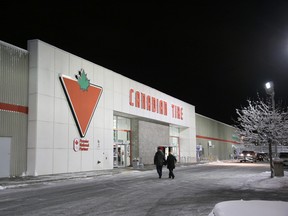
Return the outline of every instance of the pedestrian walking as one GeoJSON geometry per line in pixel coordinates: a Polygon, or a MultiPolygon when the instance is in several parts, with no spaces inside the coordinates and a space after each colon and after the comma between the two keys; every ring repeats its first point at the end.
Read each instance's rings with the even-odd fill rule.
{"type": "Polygon", "coordinates": [[[166,162],[164,153],[163,152],[161,147],[158,147],[158,149],[154,156],[154,164],[156,167],[157,172],[160,179],[162,176],[162,170],[163,166],[166,162]]]}
{"type": "Polygon", "coordinates": [[[174,179],[175,177],[173,170],[175,169],[175,165],[177,161],[176,157],[173,155],[171,151],[169,151],[169,154],[167,158],[167,168],[169,171],[169,178],[170,178],[174,179]]]}

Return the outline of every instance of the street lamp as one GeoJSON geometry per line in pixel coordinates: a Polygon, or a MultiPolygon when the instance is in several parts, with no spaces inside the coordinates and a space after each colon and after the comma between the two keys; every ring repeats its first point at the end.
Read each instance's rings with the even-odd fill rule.
{"type": "Polygon", "coordinates": [[[275,93],[274,90],[274,85],[272,81],[268,82],[265,84],[265,89],[267,94],[271,95],[273,98],[275,93]]]}
{"type": "MultiPolygon", "coordinates": [[[[272,109],[273,121],[275,117],[275,115],[274,117],[275,111],[275,101],[274,97],[275,93],[274,88],[274,84],[271,80],[269,83],[268,81],[265,85],[265,89],[267,94],[271,96],[272,104],[272,109]]],[[[274,142],[275,148],[275,158],[279,157],[278,156],[277,149],[277,142],[274,142]]]]}

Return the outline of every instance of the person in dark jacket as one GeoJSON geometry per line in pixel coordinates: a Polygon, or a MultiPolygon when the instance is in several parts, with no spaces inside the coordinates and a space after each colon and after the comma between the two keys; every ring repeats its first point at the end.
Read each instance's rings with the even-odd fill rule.
{"type": "Polygon", "coordinates": [[[173,170],[175,169],[175,165],[177,161],[176,157],[173,155],[171,151],[170,151],[168,156],[167,159],[167,169],[169,169],[169,178],[170,178],[174,179],[175,177],[173,170]]]}
{"type": "Polygon", "coordinates": [[[158,147],[158,149],[154,156],[154,164],[156,167],[157,172],[159,176],[160,179],[162,176],[162,171],[163,165],[164,165],[166,161],[165,160],[165,156],[161,148],[162,147],[158,147]]]}

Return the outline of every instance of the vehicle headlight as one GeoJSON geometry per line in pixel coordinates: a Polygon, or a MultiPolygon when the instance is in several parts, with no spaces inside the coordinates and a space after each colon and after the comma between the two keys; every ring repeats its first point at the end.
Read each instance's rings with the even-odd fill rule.
{"type": "Polygon", "coordinates": [[[247,156],[251,156],[248,152],[247,156]]]}

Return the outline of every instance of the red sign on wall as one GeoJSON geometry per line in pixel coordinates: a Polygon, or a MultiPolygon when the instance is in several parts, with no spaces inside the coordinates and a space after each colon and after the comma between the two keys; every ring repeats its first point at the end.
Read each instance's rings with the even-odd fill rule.
{"type": "Polygon", "coordinates": [[[85,139],[80,139],[80,140],[77,138],[76,137],[73,141],[73,149],[75,152],[82,151],[88,151],[89,147],[89,140],[85,139]]]}
{"type": "Polygon", "coordinates": [[[60,80],[66,96],[76,123],[79,132],[81,137],[85,136],[94,113],[101,96],[102,92],[102,87],[95,85],[90,83],[90,79],[89,81],[83,69],[79,70],[79,75],[76,75],[76,79],[72,79],[72,78],[64,75],[60,75],[60,80]]]}

